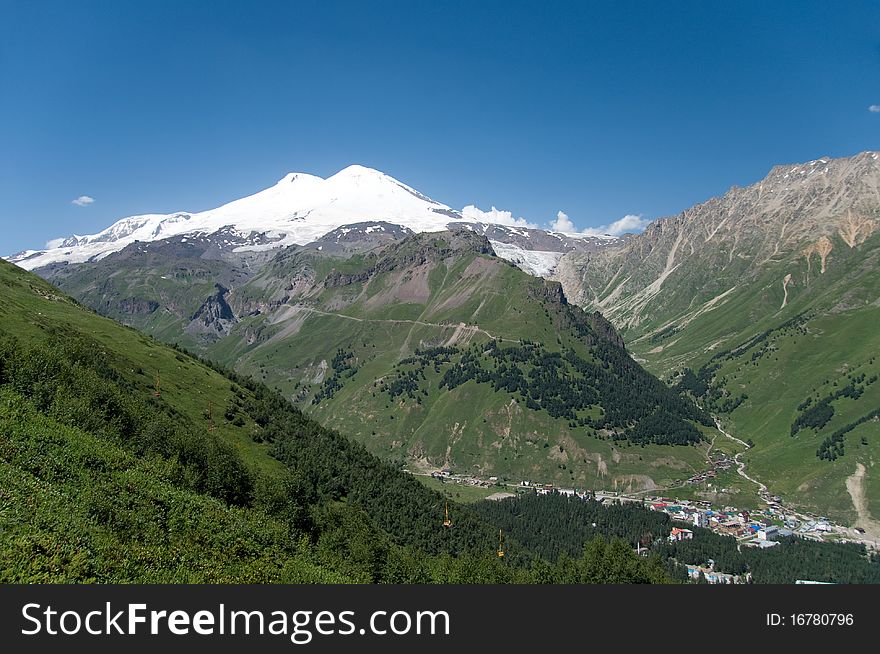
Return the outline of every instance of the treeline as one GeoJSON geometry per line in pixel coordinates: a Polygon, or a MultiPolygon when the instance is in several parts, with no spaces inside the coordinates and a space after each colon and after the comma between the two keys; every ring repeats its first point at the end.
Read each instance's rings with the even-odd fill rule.
{"type": "Polygon", "coordinates": [[[728,413],[736,409],[749,397],[745,393],[734,398],[725,387],[715,377],[715,372],[720,368],[723,361],[731,361],[743,355],[752,348],[759,346],[759,349],[752,353],[750,363],[757,365],[756,360],[771,352],[767,342],[774,334],[785,335],[792,329],[806,336],[806,329],[802,326],[810,319],[810,313],[804,312],[785,321],[776,327],[768,329],[752,337],[735,347],[717,352],[695,372],[689,368],[682,369],[673,387],[677,392],[686,392],[697,398],[706,409],[716,412],[728,413]]]}
{"type": "MultiPolygon", "coordinates": [[[[834,408],[831,403],[840,398],[849,398],[855,400],[859,399],[864,392],[866,375],[863,373],[851,379],[848,385],[828,395],[814,403],[813,398],[809,397],[797,407],[800,412],[792,424],[790,432],[793,437],[800,429],[809,428],[819,431],[830,421],[834,414],[834,408]]],[[[877,377],[873,377],[866,384],[873,383],[877,377]]]]}
{"type": "Polygon", "coordinates": [[[330,367],[332,372],[323,383],[313,399],[311,404],[318,404],[324,399],[331,399],[337,391],[341,389],[344,383],[344,379],[353,376],[357,371],[357,367],[354,362],[356,357],[352,351],[339,348],[332,359],[330,367]]]}
{"type": "MultiPolygon", "coordinates": [[[[875,419],[880,418],[880,406],[878,408],[838,429],[828,437],[824,439],[817,450],[816,454],[818,458],[825,460],[833,461],[845,454],[844,444],[845,440],[845,435],[860,425],[875,419]]],[[[867,444],[866,438],[862,438],[863,444],[867,444]]]]}
{"type": "Polygon", "coordinates": [[[748,561],[743,552],[746,548],[741,548],[735,538],[718,534],[710,530],[693,527],[687,527],[693,531],[693,539],[671,542],[666,540],[658,544],[657,551],[662,558],[674,560],[683,565],[706,565],[710,560],[714,562],[716,570],[729,574],[742,575],[749,571],[748,561]]]}
{"type": "Polygon", "coordinates": [[[638,422],[635,426],[625,433],[625,439],[637,444],[647,444],[652,443],[678,445],[686,445],[699,442],[704,438],[702,434],[692,423],[683,421],[677,416],[673,415],[664,408],[658,408],[638,422]]]}
{"type": "MultiPolygon", "coordinates": [[[[798,413],[791,426],[790,435],[795,436],[801,429],[810,428],[817,432],[824,428],[836,413],[832,402],[841,398],[858,399],[863,395],[865,388],[878,380],[878,374],[867,377],[866,373],[847,376],[849,384],[819,399],[808,397],[797,406],[798,413]]],[[[845,435],[860,425],[880,415],[879,408],[836,430],[822,441],[816,451],[816,456],[822,460],[833,461],[845,455],[845,435]]]]}
{"type": "MultiPolygon", "coordinates": [[[[730,413],[749,397],[745,393],[734,398],[715,376],[723,361],[733,360],[757,346],[757,350],[752,353],[750,361],[754,362],[772,350],[769,343],[771,336],[795,330],[803,336],[807,333],[803,325],[809,318],[808,313],[802,313],[773,328],[756,335],[734,348],[716,353],[695,372],[689,368],[683,369],[674,379],[673,387],[677,392],[690,394],[709,410],[720,413],[730,413]]],[[[825,428],[835,415],[834,401],[843,398],[857,400],[862,396],[866,388],[880,379],[880,374],[850,373],[845,378],[846,385],[820,398],[809,396],[797,405],[795,417],[790,426],[790,435],[794,437],[805,428],[818,432],[825,428]]],[[[833,461],[845,455],[845,435],[860,425],[880,415],[880,408],[836,430],[822,441],[816,451],[817,459],[833,461]]],[[[872,364],[875,358],[871,357],[866,363],[872,364]]],[[[825,380],[824,385],[830,384],[832,380],[825,380]]],[[[838,382],[834,381],[833,386],[838,387],[838,382]]]]}
{"type": "Polygon", "coordinates": [[[811,428],[815,431],[821,430],[830,421],[834,414],[834,408],[831,404],[831,397],[829,396],[806,409],[798,415],[792,424],[790,430],[790,435],[794,436],[802,429],[811,428]]]}

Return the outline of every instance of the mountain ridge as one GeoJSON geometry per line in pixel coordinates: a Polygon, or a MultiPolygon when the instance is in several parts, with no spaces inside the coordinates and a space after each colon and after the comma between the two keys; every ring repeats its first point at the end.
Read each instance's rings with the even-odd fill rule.
{"type": "MultiPolygon", "coordinates": [[[[351,165],[325,179],[305,173],[288,173],[273,185],[256,193],[201,212],[178,211],[167,214],[145,214],[122,218],[96,234],[52,239],[43,250],[27,250],[8,256],[8,260],[30,270],[61,263],[95,262],[136,242],[151,242],[172,237],[209,236],[224,231],[226,249],[242,256],[313,242],[331,231],[346,225],[372,221],[381,221],[419,232],[443,231],[453,224],[479,225],[477,221],[380,171],[360,165],[351,165]]],[[[557,234],[558,240],[570,244],[581,236],[557,234]]],[[[586,242],[614,241],[614,237],[583,237],[586,242]]],[[[480,218],[484,223],[496,215],[487,213],[480,218]]],[[[519,227],[518,221],[511,220],[507,227],[519,227]]]]}

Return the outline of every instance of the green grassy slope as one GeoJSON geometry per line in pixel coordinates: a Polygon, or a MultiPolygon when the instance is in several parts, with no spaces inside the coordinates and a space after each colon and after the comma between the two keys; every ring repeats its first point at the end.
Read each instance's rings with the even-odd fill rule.
{"type": "Polygon", "coordinates": [[[68,582],[105,583],[147,582],[154,583],[343,583],[352,579],[320,564],[306,541],[292,550],[288,528],[283,522],[258,510],[230,506],[215,498],[183,488],[176,482],[173,463],[159,458],[138,458],[121,446],[41,414],[28,400],[8,388],[0,388],[0,512],[2,516],[0,578],[4,582],[51,583],[68,582]]]}
{"type": "Polygon", "coordinates": [[[25,343],[43,342],[49,334],[76,336],[83,335],[94,341],[111,360],[115,368],[138,392],[148,395],[153,393],[158,379],[162,400],[191,423],[208,427],[212,421],[218,436],[233,445],[237,453],[251,464],[268,469],[278,469],[277,463],[267,455],[268,445],[254,442],[250,435],[255,426],[252,420],[238,427],[223,419],[222,412],[234,402],[234,392],[228,379],[190,357],[132,329],[98,316],[82,307],[48,283],[3,261],[0,265],[0,287],[3,297],[0,307],[0,324],[4,333],[11,334],[25,343]]]}
{"type": "Polygon", "coordinates": [[[864,389],[858,396],[832,399],[833,417],[819,428],[805,428],[791,436],[791,426],[804,411],[798,407],[810,398],[813,403],[851,383],[851,378],[863,374],[869,379],[880,371],[876,356],[880,349],[880,305],[876,291],[880,286],[880,235],[875,235],[852,249],[837,238],[824,274],[802,257],[771,265],[755,283],[731,294],[723,305],[694,319],[682,328],[633,341],[631,347],[646,366],[665,376],[685,367],[697,370],[704,366],[704,377],[715,391],[714,407],[722,412],[723,421],[735,436],[756,444],[744,458],[751,473],[792,504],[868,528],[880,513],[880,484],[874,465],[880,458],[880,422],[871,419],[845,434],[839,443],[846,455],[829,458],[817,458],[817,452],[836,431],[880,408],[880,384],[861,383],[864,389]],[[866,477],[860,484],[867,510],[860,516],[845,481],[857,471],[858,464],[865,465],[866,477]],[[796,283],[789,285],[786,302],[781,281],[789,273],[796,283]]]}

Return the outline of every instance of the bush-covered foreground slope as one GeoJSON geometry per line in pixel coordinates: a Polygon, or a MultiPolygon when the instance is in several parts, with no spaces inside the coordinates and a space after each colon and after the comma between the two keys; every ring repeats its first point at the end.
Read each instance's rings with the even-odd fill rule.
{"type": "Polygon", "coordinates": [[[602,581],[661,582],[669,579],[658,559],[640,559],[620,543],[598,543],[577,559],[551,564],[510,538],[505,559],[496,556],[497,528],[463,507],[451,503],[452,528],[441,527],[444,500],[407,474],[369,454],[362,446],[320,426],[264,386],[220,371],[84,309],[39,278],[0,261],[0,579],[4,582],[465,582],[470,583],[582,581],[602,581]]]}
{"type": "Polygon", "coordinates": [[[0,392],[0,484],[2,488],[2,559],[0,577],[5,582],[175,582],[204,583],[285,581],[339,583],[351,578],[320,564],[308,542],[292,541],[284,523],[260,512],[230,505],[179,483],[180,470],[172,460],[156,457],[141,459],[118,444],[77,428],[68,426],[36,410],[34,404],[6,386],[0,392]]]}

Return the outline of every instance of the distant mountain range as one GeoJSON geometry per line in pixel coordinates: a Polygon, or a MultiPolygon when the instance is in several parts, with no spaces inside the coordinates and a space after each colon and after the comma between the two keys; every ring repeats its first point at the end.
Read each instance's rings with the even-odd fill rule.
{"type": "Polygon", "coordinates": [[[809,281],[821,277],[839,259],[863,244],[878,228],[878,207],[880,203],[880,154],[867,152],[851,158],[833,159],[823,158],[803,164],[775,167],[764,180],[744,188],[733,187],[728,193],[671,217],[653,221],[642,234],[601,252],[569,254],[555,273],[573,302],[602,310],[622,331],[635,337],[652,336],[679,326],[682,319],[689,322],[730,302],[736,292],[751,292],[754,280],[781,263],[786,270],[771,287],[779,300],[773,310],[780,311],[810,288],[809,281]]]}
{"type": "Polygon", "coordinates": [[[46,251],[12,257],[101,313],[167,341],[180,344],[273,385],[324,422],[363,441],[373,452],[426,469],[444,465],[466,472],[532,477],[569,485],[639,489],[659,487],[703,468],[711,420],[689,399],[667,388],[630,358],[612,326],[599,315],[585,314],[567,302],[558,283],[542,280],[567,252],[597,252],[624,241],[620,238],[562,234],[522,226],[476,222],[380,172],[355,166],[326,179],[290,174],[270,189],[206,213],[126,218],[95,236],[72,238],[46,251]],[[639,462],[644,454],[667,463],[646,472],[639,462]],[[620,450],[635,442],[647,450],[629,454],[620,450]]]}

